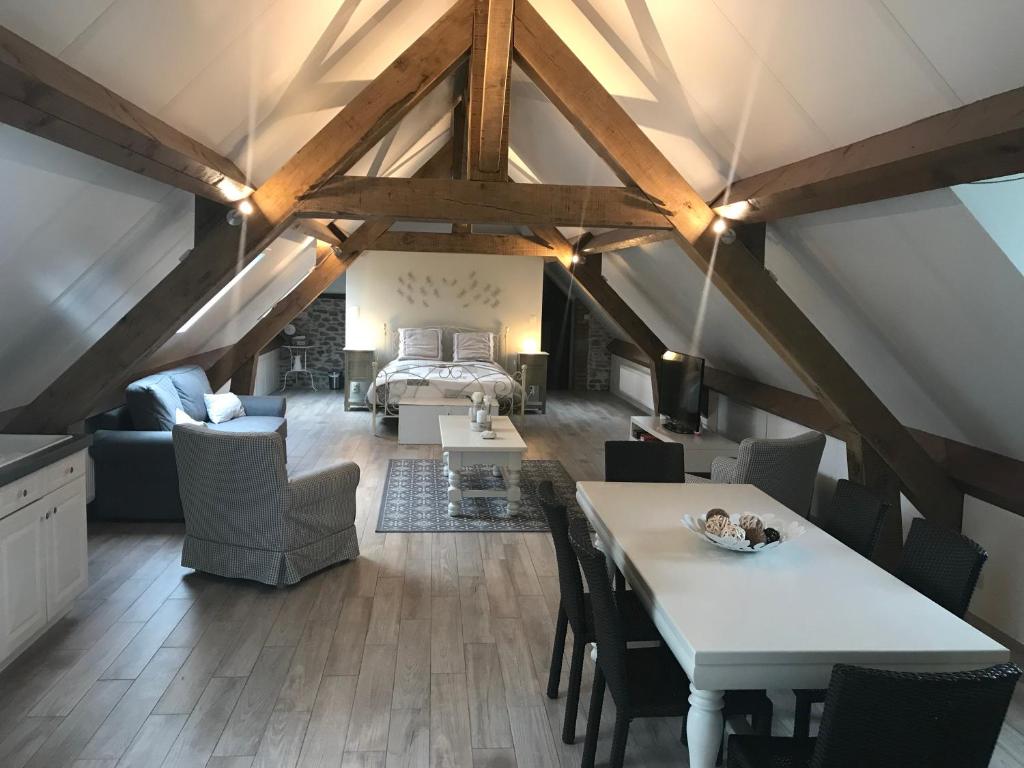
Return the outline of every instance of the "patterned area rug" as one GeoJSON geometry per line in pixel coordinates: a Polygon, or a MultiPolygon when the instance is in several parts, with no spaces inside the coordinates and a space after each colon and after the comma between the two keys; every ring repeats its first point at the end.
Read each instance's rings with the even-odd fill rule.
{"type": "MultiPolygon", "coordinates": [[[[502,498],[469,498],[462,501],[463,517],[451,518],[448,514],[448,485],[441,460],[423,459],[392,459],[389,464],[377,527],[377,532],[459,532],[492,531],[524,532],[548,530],[537,491],[540,482],[550,480],[559,496],[575,511],[575,484],[558,460],[523,460],[520,483],[522,497],[520,512],[515,518],[505,518],[506,501],[502,498]]],[[[479,465],[464,470],[463,488],[496,489],[503,487],[503,479],[492,477],[490,465],[479,465]]]]}

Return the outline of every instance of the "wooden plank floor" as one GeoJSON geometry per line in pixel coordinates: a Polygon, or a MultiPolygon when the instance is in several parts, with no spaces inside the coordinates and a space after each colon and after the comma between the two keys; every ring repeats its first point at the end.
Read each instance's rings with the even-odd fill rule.
{"type": "MultiPolygon", "coordinates": [[[[591,675],[588,661],[575,746],[560,742],[562,704],[543,695],[559,588],[548,534],[376,534],[381,486],[390,457],[438,457],[438,447],[399,447],[393,431],[374,437],[367,413],[344,413],[338,394],[289,394],[289,460],[294,473],[353,458],[363,468],[358,497],[361,557],[284,590],[199,575],[179,566],[181,526],[158,524],[104,524],[89,528],[90,586],[66,617],[0,675],[0,766],[7,768],[203,767],[482,768],[566,768],[579,765],[591,675]]],[[[630,409],[611,397],[553,394],[547,415],[527,415],[522,430],[529,444],[528,458],[557,458],[575,479],[599,479],[603,473],[603,441],[626,436],[630,409]]],[[[635,722],[631,734],[627,766],[686,766],[677,720],[635,722]]],[[[992,765],[1024,766],[1024,701],[1015,700],[992,765]]],[[[789,733],[792,725],[792,695],[774,691],[777,734],[789,733]]],[[[614,707],[608,699],[598,764],[607,757],[614,707]]]]}

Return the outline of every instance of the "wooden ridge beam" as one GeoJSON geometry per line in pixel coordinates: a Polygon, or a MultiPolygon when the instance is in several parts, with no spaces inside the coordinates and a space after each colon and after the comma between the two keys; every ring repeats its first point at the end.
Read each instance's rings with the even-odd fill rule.
{"type": "Polygon", "coordinates": [[[630,229],[618,229],[594,235],[588,239],[579,252],[585,254],[596,253],[605,253],[673,239],[672,231],[662,230],[630,229]]]}
{"type": "Polygon", "coordinates": [[[81,152],[171,185],[222,203],[231,203],[251,194],[243,172],[230,160],[152,115],[4,27],[0,25],[0,121],[81,152]]]}
{"type": "Polygon", "coordinates": [[[571,250],[559,251],[543,241],[520,235],[472,233],[450,233],[391,231],[377,238],[371,246],[371,250],[446,253],[484,254],[553,258],[567,255],[571,257],[571,250]]]}
{"type": "Polygon", "coordinates": [[[476,224],[534,224],[666,228],[671,227],[661,211],[636,189],[617,187],[596,187],[455,180],[358,177],[336,178],[304,198],[298,205],[298,216],[317,218],[365,218],[384,216],[404,220],[427,220],[476,224]]]}
{"type": "Polygon", "coordinates": [[[1024,87],[965,105],[818,155],[736,181],[710,204],[723,217],[744,222],[766,221],[927,191],[1024,171],[1024,87]]]}
{"type": "MultiPolygon", "coordinates": [[[[359,255],[393,224],[393,219],[372,219],[364,222],[346,239],[342,248],[336,250],[329,248],[323,243],[318,243],[316,264],[313,270],[284,296],[234,345],[226,349],[207,365],[207,376],[216,390],[235,376],[235,372],[244,367],[246,360],[256,357],[272,344],[282,329],[317,298],[347,270],[359,255]]],[[[416,176],[449,175],[451,166],[452,144],[449,140],[417,171],[416,176]]]]}
{"type": "Polygon", "coordinates": [[[467,56],[471,37],[472,0],[461,0],[356,96],[250,198],[257,211],[238,229],[222,221],[208,232],[185,259],[29,405],[5,429],[10,432],[61,432],[90,413],[91,406],[109,389],[123,386],[123,373],[135,369],[236,274],[292,223],[298,197],[339,173],[344,173],[385,135],[467,56]]]}
{"type": "Polygon", "coordinates": [[[466,155],[466,178],[477,180],[503,181],[507,179],[508,158],[509,90],[514,0],[476,0],[473,39],[469,68],[466,155]]]}
{"type": "Polygon", "coordinates": [[[588,143],[606,161],[626,184],[634,184],[666,210],[681,248],[729,300],[837,418],[851,424],[899,476],[916,507],[933,519],[958,530],[962,516],[962,493],[799,308],[739,241],[729,246],[721,245],[709,230],[714,213],[629,116],[546,23],[527,0],[516,1],[514,43],[516,61],[588,143]]]}

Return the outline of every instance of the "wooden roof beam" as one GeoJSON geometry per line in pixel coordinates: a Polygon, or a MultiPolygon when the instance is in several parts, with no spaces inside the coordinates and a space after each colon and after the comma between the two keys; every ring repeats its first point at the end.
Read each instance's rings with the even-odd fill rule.
{"type": "Polygon", "coordinates": [[[223,203],[231,203],[248,196],[252,192],[242,171],[231,161],[210,148],[184,134],[4,27],[0,25],[0,121],[70,148],[193,193],[223,203]]]}
{"type": "Polygon", "coordinates": [[[626,184],[634,184],[666,211],[679,246],[703,272],[709,273],[716,286],[837,418],[845,420],[872,446],[899,477],[910,499],[925,514],[956,529],[961,525],[963,494],[836,350],[739,241],[729,246],[720,244],[708,228],[716,215],[651,141],[526,0],[517,0],[513,38],[516,61],[582,136],[626,184]]]}
{"type": "Polygon", "coordinates": [[[356,96],[250,198],[256,209],[241,228],[230,227],[224,220],[207,232],[187,257],[31,403],[23,409],[5,429],[11,432],[60,432],[89,414],[91,407],[105,392],[123,386],[123,372],[134,370],[236,274],[292,223],[298,198],[339,173],[346,172],[466,57],[471,42],[472,0],[459,0],[452,8],[356,96]]]}
{"type": "MultiPolygon", "coordinates": [[[[363,222],[344,242],[342,247],[336,250],[327,248],[324,243],[318,243],[316,264],[313,270],[295,286],[235,344],[226,350],[207,366],[207,375],[213,387],[218,389],[234,377],[235,373],[270,345],[285,326],[307,307],[344,273],[364,251],[395,222],[391,219],[372,219],[363,222]]],[[[450,140],[436,152],[416,173],[416,177],[448,176],[451,168],[452,144],[450,140]]]]}
{"type": "Polygon", "coordinates": [[[475,0],[473,46],[470,55],[466,128],[466,178],[477,180],[504,181],[508,175],[509,86],[512,58],[511,54],[514,0],[475,0]]]}
{"type": "Polygon", "coordinates": [[[298,216],[317,218],[364,218],[384,216],[405,220],[428,220],[477,224],[535,224],[665,228],[671,227],[661,210],[636,188],[529,184],[517,184],[455,180],[354,177],[336,178],[304,198],[297,207],[298,216]]]}
{"type": "Polygon", "coordinates": [[[557,258],[564,253],[571,256],[571,249],[561,252],[540,240],[520,235],[472,233],[445,233],[402,231],[390,231],[376,239],[371,246],[371,250],[446,253],[484,254],[553,258],[557,258]]]}
{"type": "Polygon", "coordinates": [[[729,219],[745,222],[767,221],[932,190],[1024,171],[1024,88],[1014,89],[836,149],[734,182],[710,203],[718,214],[729,219]]]}
{"type": "Polygon", "coordinates": [[[611,252],[673,239],[674,235],[668,230],[616,229],[590,236],[579,250],[583,254],[611,252]]]}

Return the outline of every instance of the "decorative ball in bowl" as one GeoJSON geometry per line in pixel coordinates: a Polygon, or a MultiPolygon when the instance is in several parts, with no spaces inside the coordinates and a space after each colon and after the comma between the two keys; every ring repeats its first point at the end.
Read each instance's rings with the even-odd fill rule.
{"type": "Polygon", "coordinates": [[[805,531],[805,527],[795,521],[787,522],[771,514],[759,515],[748,513],[730,514],[720,509],[712,509],[702,517],[686,515],[682,518],[683,525],[694,534],[720,547],[731,551],[753,553],[775,548],[786,542],[801,536],[805,531]]]}

